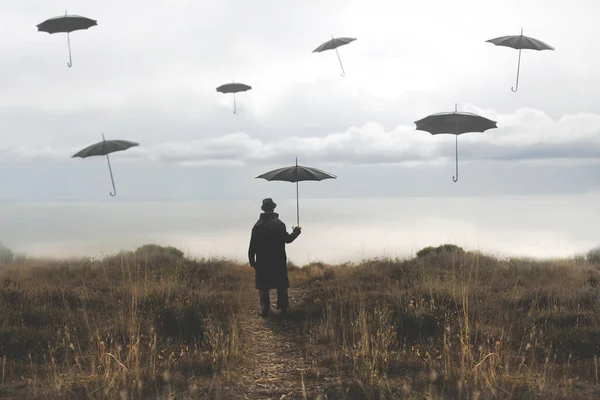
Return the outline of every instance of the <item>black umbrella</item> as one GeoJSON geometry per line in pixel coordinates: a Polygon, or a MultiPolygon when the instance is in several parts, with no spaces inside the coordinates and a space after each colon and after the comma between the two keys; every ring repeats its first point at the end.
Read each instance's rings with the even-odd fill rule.
{"type": "Polygon", "coordinates": [[[318,52],[322,52],[328,50],[335,49],[342,71],[341,77],[345,77],[345,73],[341,59],[339,53],[337,49],[340,46],[345,45],[353,41],[357,40],[356,38],[344,37],[334,38],[332,34],[332,38],[326,42],[322,44],[313,51],[313,53],[318,52]]]}
{"type": "Polygon", "coordinates": [[[492,43],[497,46],[504,46],[513,48],[519,50],[518,65],[517,71],[516,86],[510,88],[515,93],[518,89],[518,82],[520,69],[521,51],[523,49],[528,49],[540,51],[545,50],[554,50],[553,47],[537,39],[526,36],[523,35],[523,29],[521,28],[521,35],[503,36],[485,41],[492,43]]]}
{"type": "Polygon", "coordinates": [[[443,112],[430,115],[420,120],[414,122],[416,125],[416,130],[420,130],[428,132],[433,135],[440,134],[454,134],[456,143],[456,177],[453,176],[453,181],[458,182],[458,148],[457,141],[458,135],[468,132],[483,132],[489,129],[497,128],[497,122],[488,119],[473,113],[463,112],[458,112],[455,104],[455,112],[443,112]]]}
{"type": "Polygon", "coordinates": [[[283,181],[296,183],[297,201],[297,225],[299,226],[299,200],[298,181],[320,181],[326,179],[336,179],[336,176],[324,171],[314,168],[303,166],[299,166],[296,157],[296,165],[294,166],[280,168],[255,177],[258,178],[262,178],[268,181],[283,181]]]}
{"type": "Polygon", "coordinates": [[[73,15],[67,15],[67,11],[65,9],[65,15],[57,17],[51,18],[37,25],[38,31],[46,32],[50,34],[57,33],[67,33],[69,56],[69,62],[67,63],[68,67],[72,67],[72,61],[70,43],[70,32],[78,30],[84,30],[96,25],[98,21],[81,16],[73,15]]]}
{"type": "Polygon", "coordinates": [[[224,84],[216,88],[217,92],[226,93],[233,93],[234,99],[234,108],[233,112],[235,115],[236,111],[236,99],[235,94],[238,92],[244,92],[252,89],[251,86],[245,84],[232,82],[234,83],[232,83],[224,84]]]}
{"type": "Polygon", "coordinates": [[[103,140],[87,147],[81,150],[71,157],[73,158],[78,157],[84,158],[94,156],[104,156],[105,154],[107,160],[112,184],[114,192],[109,192],[112,197],[116,196],[116,190],[109,157],[108,154],[119,151],[123,151],[135,146],[139,146],[139,143],[123,140],[105,140],[103,133],[102,135],[103,140]]]}

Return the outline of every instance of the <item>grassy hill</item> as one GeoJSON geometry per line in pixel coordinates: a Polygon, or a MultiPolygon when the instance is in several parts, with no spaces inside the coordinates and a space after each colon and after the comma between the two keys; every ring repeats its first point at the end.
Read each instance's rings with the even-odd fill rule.
{"type": "MultiPolygon", "coordinates": [[[[273,386],[273,394],[286,391],[288,398],[303,398],[301,393],[323,393],[329,398],[600,398],[599,370],[600,342],[600,265],[591,253],[587,258],[536,261],[525,259],[500,260],[451,246],[424,249],[410,260],[375,259],[356,264],[332,266],[315,263],[301,268],[289,266],[294,307],[288,324],[273,318],[262,329],[289,328],[312,365],[301,372],[298,384],[273,386]]],[[[249,320],[261,320],[251,267],[220,259],[191,260],[175,248],[150,245],[99,260],[88,259],[57,261],[27,259],[5,260],[0,277],[0,398],[172,398],[237,398],[232,393],[244,393],[237,375],[254,373],[247,363],[256,333],[248,330],[249,320]]]]}

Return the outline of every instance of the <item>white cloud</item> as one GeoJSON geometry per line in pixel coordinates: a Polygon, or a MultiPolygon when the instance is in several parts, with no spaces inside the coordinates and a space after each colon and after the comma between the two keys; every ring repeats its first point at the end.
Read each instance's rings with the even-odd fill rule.
{"type": "MultiPolygon", "coordinates": [[[[419,131],[407,124],[398,125],[394,130],[386,131],[379,123],[371,122],[359,127],[351,127],[343,132],[334,132],[321,136],[302,137],[286,136],[270,140],[258,138],[247,132],[238,132],[192,140],[155,141],[141,142],[141,146],[115,154],[116,159],[144,161],[148,160],[191,165],[239,165],[249,163],[285,162],[297,156],[325,163],[376,164],[431,163],[454,158],[453,135],[431,135],[427,132],[419,131]]],[[[465,111],[475,112],[498,122],[498,128],[481,133],[468,133],[459,136],[459,156],[464,159],[513,159],[528,160],[551,159],[600,159],[600,115],[582,113],[564,116],[556,121],[541,111],[525,107],[507,115],[473,106],[466,106],[465,111]]],[[[0,149],[4,157],[29,158],[62,158],[77,151],[83,144],[67,147],[16,140],[0,149]]]]}
{"type": "MultiPolygon", "coordinates": [[[[24,0],[0,5],[0,44],[4,50],[0,69],[0,156],[5,163],[20,160],[28,179],[38,167],[66,162],[76,151],[100,139],[100,135],[137,141],[141,146],[113,155],[114,163],[169,165],[198,165],[209,166],[292,163],[295,156],[308,162],[378,166],[398,162],[405,166],[437,165],[454,162],[454,139],[451,135],[434,136],[416,130],[412,122],[434,112],[452,110],[456,102],[460,110],[474,111],[499,122],[499,128],[483,133],[469,133],[458,138],[461,161],[488,159],[514,161],[571,158],[561,163],[580,163],[598,157],[600,102],[600,58],[591,39],[600,33],[595,17],[600,11],[600,2],[589,0],[562,2],[506,0],[501,7],[474,0],[408,2],[341,0],[280,3],[266,0],[214,2],[115,1],[68,0],[62,4],[24,0]],[[38,33],[34,26],[47,18],[62,14],[64,10],[98,20],[98,26],[71,35],[74,66],[68,69],[66,35],[38,33]],[[518,51],[484,42],[489,38],[518,33],[519,29],[556,47],[556,52],[523,51],[518,93],[513,93],[518,51]],[[338,49],[348,76],[341,78],[336,52],[310,53],[331,35],[357,37],[357,41],[338,49]],[[232,115],[232,96],[215,92],[216,86],[233,80],[250,84],[253,90],[237,95],[238,114],[232,115]]],[[[71,178],[84,180],[89,173],[82,168],[72,172],[71,178]]],[[[153,180],[157,188],[170,184],[168,176],[153,180]]]]}

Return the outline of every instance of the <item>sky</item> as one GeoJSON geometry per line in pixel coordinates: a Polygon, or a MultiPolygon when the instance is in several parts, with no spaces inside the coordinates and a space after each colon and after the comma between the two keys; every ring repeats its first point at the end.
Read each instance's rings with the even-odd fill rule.
{"type": "MultiPolygon", "coordinates": [[[[301,265],[316,261],[332,263],[355,262],[374,257],[410,257],[423,247],[452,243],[469,250],[478,250],[497,257],[516,256],[539,257],[570,257],[584,254],[599,243],[597,227],[600,223],[599,195],[529,196],[484,196],[441,197],[301,199],[299,220],[303,232],[294,242],[286,246],[286,253],[291,262],[301,265]]],[[[191,257],[215,257],[246,261],[251,229],[257,219],[259,202],[248,200],[218,200],[214,201],[190,201],[174,203],[167,201],[127,202],[80,202],[66,204],[62,202],[13,203],[0,205],[0,238],[3,244],[17,253],[46,257],[100,257],[123,250],[131,250],[148,243],[176,246],[191,257]]],[[[289,232],[297,222],[295,199],[278,198],[276,209],[289,232]]]]}
{"type": "Polygon", "coordinates": [[[338,176],[337,180],[301,184],[301,195],[312,197],[480,196],[600,193],[600,51],[592,38],[600,37],[600,3],[590,0],[566,2],[534,0],[480,1],[475,0],[400,2],[384,0],[275,2],[271,1],[105,0],[22,0],[0,4],[0,45],[4,51],[0,65],[0,162],[1,202],[39,201],[237,200],[295,196],[294,185],[254,179],[260,173],[296,162],[325,170],[338,176]],[[454,110],[455,103],[460,111],[474,112],[498,122],[498,128],[481,133],[468,133],[458,137],[460,180],[454,184],[454,136],[416,131],[414,122],[430,114],[454,110]],[[110,197],[110,179],[105,158],[71,159],[76,151],[100,140],[103,133],[107,138],[137,141],[141,146],[111,155],[118,196],[110,197]],[[73,68],[68,67],[67,35],[37,32],[36,24],[65,12],[98,20],[98,26],[71,34],[73,68]],[[522,27],[525,34],[555,46],[555,51],[522,51],[518,93],[509,90],[515,84],[518,51],[484,42],[494,37],[519,34],[522,27]],[[358,38],[338,49],[347,75],[343,78],[335,52],[311,53],[332,35],[358,38]],[[253,89],[237,95],[237,114],[233,114],[233,96],[216,92],[218,85],[234,81],[249,84],[253,89]]]}

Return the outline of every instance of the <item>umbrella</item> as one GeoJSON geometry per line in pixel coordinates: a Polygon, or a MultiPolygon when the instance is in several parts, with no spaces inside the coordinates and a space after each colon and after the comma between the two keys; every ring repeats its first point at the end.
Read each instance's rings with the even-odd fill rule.
{"type": "Polygon", "coordinates": [[[245,84],[239,83],[230,83],[228,84],[224,84],[216,88],[217,92],[226,93],[233,93],[234,99],[234,110],[233,112],[235,115],[236,111],[236,101],[235,94],[238,92],[244,92],[249,90],[252,89],[251,86],[245,84]]]}
{"type": "Polygon", "coordinates": [[[326,179],[336,179],[336,176],[324,171],[314,168],[303,166],[299,166],[296,157],[296,165],[277,169],[258,176],[255,178],[262,178],[268,181],[284,181],[296,183],[297,205],[297,223],[299,227],[299,206],[298,183],[300,181],[320,181],[326,179]]]}
{"type": "Polygon", "coordinates": [[[513,48],[519,50],[518,65],[517,71],[516,86],[510,88],[515,93],[518,89],[518,83],[520,66],[521,54],[521,49],[528,49],[540,51],[545,50],[554,50],[553,47],[537,39],[526,36],[523,35],[523,30],[521,27],[521,34],[519,35],[497,37],[486,41],[492,43],[497,46],[504,46],[513,48]]]}
{"type": "Polygon", "coordinates": [[[454,134],[456,143],[456,177],[453,176],[453,181],[458,182],[458,147],[457,143],[458,135],[468,132],[483,132],[489,129],[497,128],[497,122],[488,119],[473,113],[463,112],[458,112],[455,104],[455,112],[443,112],[430,115],[420,120],[414,122],[416,125],[416,130],[420,130],[428,132],[433,135],[440,134],[454,134]]]}
{"type": "Polygon", "coordinates": [[[57,17],[51,18],[37,25],[38,31],[46,32],[50,34],[57,33],[67,33],[69,56],[69,62],[67,63],[68,67],[72,67],[72,62],[70,42],[70,32],[87,29],[98,24],[96,20],[95,20],[80,16],[74,15],[67,15],[67,11],[65,9],[65,15],[57,17]]]}
{"type": "Polygon", "coordinates": [[[111,179],[114,193],[110,192],[110,196],[116,196],[116,190],[109,157],[108,154],[114,152],[126,150],[135,146],[139,146],[139,143],[123,140],[105,140],[103,133],[102,135],[103,140],[87,147],[81,150],[72,156],[72,158],[79,157],[84,158],[94,156],[101,156],[105,155],[107,160],[111,179]]]}
{"type": "Polygon", "coordinates": [[[51,18],[37,25],[38,31],[46,32],[50,34],[57,33],[67,33],[69,56],[69,62],[67,63],[68,67],[72,67],[72,61],[70,43],[70,32],[87,29],[98,24],[96,20],[95,20],[80,16],[74,15],[67,15],[67,11],[65,9],[65,15],[57,17],[51,18]]]}
{"type": "Polygon", "coordinates": [[[313,53],[318,52],[322,52],[328,50],[335,49],[342,71],[341,77],[345,77],[345,72],[343,66],[337,47],[347,44],[358,39],[355,38],[345,37],[334,38],[332,34],[332,38],[326,42],[322,44],[313,51],[313,53]]]}

